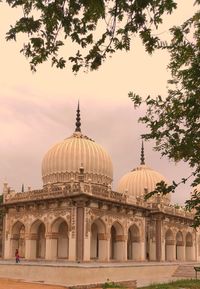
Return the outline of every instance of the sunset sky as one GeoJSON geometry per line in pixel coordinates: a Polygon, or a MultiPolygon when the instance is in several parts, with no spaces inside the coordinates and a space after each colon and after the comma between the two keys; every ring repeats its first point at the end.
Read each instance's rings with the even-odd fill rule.
{"type": "MultiPolygon", "coordinates": [[[[149,94],[154,95],[166,95],[167,80],[170,76],[166,68],[169,59],[166,52],[158,52],[151,56],[146,54],[142,45],[136,37],[133,41],[131,51],[127,53],[119,52],[105,62],[98,71],[86,73],[81,72],[77,76],[73,75],[69,68],[62,70],[55,69],[48,63],[39,66],[37,73],[33,74],[30,70],[28,62],[19,52],[23,42],[22,37],[16,42],[6,42],[5,34],[10,24],[14,24],[19,12],[1,3],[0,32],[1,41],[0,50],[1,75],[0,82],[0,130],[1,134],[0,149],[0,181],[2,186],[3,182],[7,181],[11,187],[19,191],[23,182],[26,188],[30,185],[33,189],[42,187],[41,174],[41,162],[46,151],[55,143],[71,135],[74,130],[75,122],[75,113],[78,99],[80,100],[82,125],[82,132],[103,146],[110,154],[113,161],[114,171],[114,188],[119,178],[132,169],[139,165],[141,144],[140,135],[146,131],[144,126],[137,122],[138,117],[145,111],[141,109],[136,111],[131,101],[128,97],[128,92],[133,91],[145,96],[149,94]]],[[[145,154],[146,164],[163,174],[169,181],[178,180],[189,175],[190,171],[189,167],[183,163],[173,164],[152,150],[153,143],[147,142],[145,146],[145,154]]],[[[167,16],[164,23],[157,33],[161,34],[164,38],[169,36],[168,27],[178,24],[191,15],[193,1],[179,1],[181,7],[171,16],[167,16]]],[[[174,202],[182,203],[189,195],[190,190],[188,185],[180,187],[173,197],[174,202]]],[[[69,57],[71,47],[65,47],[69,57]]]]}

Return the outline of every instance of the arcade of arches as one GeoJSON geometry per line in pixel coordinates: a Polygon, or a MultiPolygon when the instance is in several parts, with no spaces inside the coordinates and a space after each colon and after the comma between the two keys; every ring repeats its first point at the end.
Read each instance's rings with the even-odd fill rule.
{"type": "Polygon", "coordinates": [[[49,204],[47,211],[45,206],[30,206],[28,215],[24,206],[19,209],[9,208],[6,217],[7,230],[11,233],[6,235],[5,242],[4,258],[14,258],[16,248],[18,248],[20,256],[28,260],[39,259],[55,260],[60,259],[74,261],[80,260],[85,261],[149,261],[193,261],[200,258],[200,236],[197,241],[197,233],[190,227],[185,225],[185,221],[177,224],[175,216],[170,220],[164,217],[150,216],[144,217],[143,212],[124,211],[123,208],[116,214],[114,203],[112,208],[105,205],[100,208],[94,208],[94,204],[99,202],[93,200],[88,207],[83,207],[81,218],[78,216],[80,207],[76,207],[76,202],[71,203],[65,201],[55,204],[49,204]],[[35,217],[38,215],[36,209],[40,210],[40,218],[35,217]]]}

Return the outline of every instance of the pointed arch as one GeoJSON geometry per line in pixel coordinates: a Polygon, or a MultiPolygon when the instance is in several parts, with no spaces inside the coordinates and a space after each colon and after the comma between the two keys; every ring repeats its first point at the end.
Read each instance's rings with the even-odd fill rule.
{"type": "Polygon", "coordinates": [[[193,237],[191,233],[189,232],[188,231],[185,237],[185,260],[188,261],[192,261],[194,258],[193,241],[193,237]]]}
{"type": "Polygon", "coordinates": [[[184,243],[183,233],[180,231],[179,230],[176,234],[176,260],[181,261],[183,261],[185,258],[184,243]]]}
{"type": "Polygon", "coordinates": [[[99,218],[95,220],[94,220],[91,225],[90,236],[90,258],[93,259],[105,260],[107,258],[106,249],[106,244],[107,240],[106,233],[106,226],[103,220],[99,218]]]}
{"type": "Polygon", "coordinates": [[[11,254],[14,258],[16,249],[18,249],[20,257],[23,258],[25,257],[25,226],[20,220],[16,221],[12,227],[11,232],[11,254]]]}
{"type": "Polygon", "coordinates": [[[112,224],[112,225],[110,229],[110,259],[115,260],[122,260],[124,257],[124,251],[123,253],[124,247],[124,231],[123,227],[120,222],[116,221],[112,224]]]}
{"type": "Polygon", "coordinates": [[[165,260],[168,261],[173,261],[175,258],[174,254],[175,242],[173,233],[171,229],[168,229],[165,233],[165,260]]]}
{"type": "Polygon", "coordinates": [[[31,241],[31,246],[30,250],[32,251],[31,256],[32,254],[33,258],[37,258],[44,259],[46,254],[46,227],[44,223],[44,222],[39,219],[36,219],[32,224],[30,228],[30,234],[32,242],[31,241]]]}
{"type": "Polygon", "coordinates": [[[130,260],[140,260],[141,258],[141,245],[140,241],[141,237],[140,235],[140,231],[137,225],[135,224],[134,224],[129,227],[128,232],[127,250],[127,259],[130,260]]]}
{"type": "Polygon", "coordinates": [[[61,259],[68,259],[69,255],[69,227],[67,222],[64,218],[58,217],[60,218],[55,219],[52,224],[51,226],[52,246],[52,255],[54,258],[61,259]]]}

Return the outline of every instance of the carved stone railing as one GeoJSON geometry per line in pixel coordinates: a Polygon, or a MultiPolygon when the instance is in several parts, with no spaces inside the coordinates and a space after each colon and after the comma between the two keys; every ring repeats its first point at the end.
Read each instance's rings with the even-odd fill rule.
{"type": "Polygon", "coordinates": [[[46,199],[53,198],[63,197],[74,193],[80,191],[80,187],[78,183],[73,183],[71,184],[67,184],[64,186],[57,186],[45,187],[44,189],[36,190],[21,193],[7,193],[4,198],[4,202],[5,204],[19,202],[42,200],[46,199]]]}
{"type": "Polygon", "coordinates": [[[123,203],[127,202],[127,196],[124,194],[114,191],[110,191],[109,194],[109,198],[113,200],[115,200],[119,202],[125,202],[123,203]]]}

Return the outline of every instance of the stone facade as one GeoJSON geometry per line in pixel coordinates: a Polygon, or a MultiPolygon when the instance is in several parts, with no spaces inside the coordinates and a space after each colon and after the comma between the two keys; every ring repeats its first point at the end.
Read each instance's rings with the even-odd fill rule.
{"type": "Polygon", "coordinates": [[[178,209],[172,206],[167,206],[162,202],[162,198],[157,196],[157,203],[148,203],[138,198],[136,203],[131,201],[128,195],[112,191],[109,186],[95,185],[85,182],[82,174],[80,171],[79,182],[72,182],[61,186],[51,185],[41,190],[30,191],[21,193],[9,192],[7,184],[4,185],[3,218],[4,229],[3,238],[3,255],[5,259],[13,258],[17,247],[21,256],[28,260],[37,259],[45,259],[49,260],[64,259],[72,261],[92,261],[96,260],[109,262],[114,260],[119,261],[143,261],[147,260],[156,261],[191,261],[200,260],[200,240],[199,233],[192,229],[193,215],[183,209],[178,209]]]}

